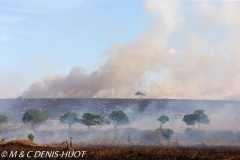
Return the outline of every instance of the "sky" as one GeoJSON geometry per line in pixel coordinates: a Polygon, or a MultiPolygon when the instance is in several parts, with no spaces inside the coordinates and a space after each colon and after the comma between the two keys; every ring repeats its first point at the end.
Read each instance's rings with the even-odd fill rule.
{"type": "Polygon", "coordinates": [[[137,97],[133,95],[138,91],[145,93],[147,98],[179,98],[202,99],[221,99],[240,100],[240,81],[239,63],[240,57],[239,52],[240,34],[239,30],[240,24],[240,2],[236,1],[153,1],[127,0],[121,1],[107,0],[103,1],[85,0],[31,0],[0,0],[0,98],[15,98],[21,96],[25,98],[129,98],[137,97]]]}

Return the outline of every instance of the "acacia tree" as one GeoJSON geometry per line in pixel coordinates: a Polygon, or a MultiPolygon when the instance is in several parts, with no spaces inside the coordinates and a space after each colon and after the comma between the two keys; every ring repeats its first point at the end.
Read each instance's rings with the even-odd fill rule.
{"type": "Polygon", "coordinates": [[[167,128],[165,129],[161,129],[161,133],[163,136],[164,137],[167,139],[168,143],[169,144],[171,136],[173,135],[174,131],[171,129],[167,128]]]}
{"type": "Polygon", "coordinates": [[[165,122],[169,121],[169,117],[164,115],[162,115],[156,120],[159,121],[160,127],[159,128],[159,132],[160,130],[158,138],[158,143],[160,144],[160,131],[161,133],[162,127],[165,123],[165,122]]]}
{"type": "Polygon", "coordinates": [[[134,94],[140,97],[141,100],[141,96],[145,96],[146,95],[139,91],[134,94]]]}
{"type": "Polygon", "coordinates": [[[97,121],[96,126],[98,126],[99,130],[102,126],[107,125],[108,125],[112,122],[110,120],[99,115],[97,115],[96,118],[96,123],[97,121]]]}
{"type": "Polygon", "coordinates": [[[0,124],[4,123],[8,123],[8,117],[6,115],[2,114],[0,114],[0,124]]]}
{"type": "Polygon", "coordinates": [[[200,117],[200,115],[198,114],[188,114],[190,115],[185,115],[182,121],[183,121],[188,125],[193,125],[193,130],[194,128],[195,123],[199,121],[200,117]]]}
{"type": "Polygon", "coordinates": [[[197,120],[199,127],[200,130],[200,123],[207,124],[209,124],[210,120],[209,120],[207,115],[205,113],[204,115],[204,110],[196,110],[195,109],[194,114],[198,114],[200,117],[198,121],[197,120]]]}
{"type": "Polygon", "coordinates": [[[70,125],[69,126],[69,131],[71,131],[71,126],[76,123],[80,122],[80,119],[78,117],[80,116],[75,112],[67,112],[63,114],[60,118],[60,122],[63,123],[70,125]]]}
{"type": "Polygon", "coordinates": [[[162,127],[165,123],[165,122],[169,121],[169,117],[164,115],[162,115],[156,120],[159,121],[160,125],[160,130],[162,127]]]}
{"type": "Polygon", "coordinates": [[[117,128],[117,126],[122,126],[130,124],[129,118],[128,117],[123,111],[119,110],[115,111],[114,111],[110,114],[108,118],[113,121],[115,128],[117,128]]]}
{"type": "Polygon", "coordinates": [[[22,120],[26,123],[26,122],[30,122],[33,129],[34,129],[36,125],[43,123],[47,121],[47,115],[39,109],[37,108],[31,108],[27,110],[26,111],[23,116],[22,120]]]}
{"type": "Polygon", "coordinates": [[[82,116],[82,118],[80,120],[81,123],[87,126],[88,126],[88,133],[89,131],[90,126],[99,126],[99,130],[102,126],[109,124],[110,124],[111,121],[105,118],[100,115],[97,115],[89,113],[84,113],[82,116]]]}

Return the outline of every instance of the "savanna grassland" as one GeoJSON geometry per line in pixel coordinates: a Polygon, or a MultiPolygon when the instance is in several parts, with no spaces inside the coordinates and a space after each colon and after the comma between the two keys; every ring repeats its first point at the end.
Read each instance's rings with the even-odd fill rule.
{"type": "MultiPolygon", "coordinates": [[[[44,159],[101,159],[111,160],[134,159],[138,160],[165,159],[226,159],[240,159],[240,132],[238,129],[239,123],[240,101],[222,101],[180,100],[158,99],[57,99],[20,99],[0,100],[0,107],[3,113],[9,117],[9,123],[5,125],[0,125],[0,138],[3,140],[0,143],[0,155],[3,151],[11,152],[11,151],[19,153],[23,150],[26,154],[31,150],[30,158],[25,157],[20,159],[34,159],[34,154],[37,152],[49,151],[62,153],[68,151],[65,140],[72,136],[73,140],[74,151],[86,151],[83,157],[75,158],[63,157],[59,156],[55,157],[44,157],[44,159]],[[59,119],[62,114],[73,110],[80,116],[85,113],[90,113],[99,114],[107,118],[113,110],[123,110],[127,115],[131,122],[129,126],[123,127],[118,130],[114,129],[113,124],[99,128],[91,126],[89,131],[87,131],[87,126],[79,123],[74,124],[70,132],[67,124],[60,123],[59,119]],[[27,123],[22,122],[23,113],[30,108],[39,108],[49,114],[49,121],[34,129],[27,123]],[[211,123],[198,126],[188,126],[182,120],[184,115],[192,113],[196,109],[201,109],[205,110],[209,117],[211,123]],[[163,136],[158,143],[160,133],[158,119],[160,114],[165,114],[171,118],[162,128],[169,127],[174,131],[169,143],[163,136]],[[27,136],[32,133],[35,135],[34,142],[27,140],[27,136]]],[[[1,154],[0,159],[15,159],[7,157],[3,158],[1,154]]],[[[38,156],[36,159],[43,159],[38,156]]]]}
{"type": "MultiPolygon", "coordinates": [[[[174,143],[169,146],[133,146],[129,145],[121,146],[93,146],[84,144],[82,145],[77,144],[73,147],[75,151],[86,151],[85,155],[80,158],[74,158],[62,157],[50,158],[46,157],[45,159],[90,159],[88,160],[97,159],[112,160],[133,159],[144,160],[171,159],[215,159],[240,159],[240,147],[230,147],[218,146],[210,147],[212,146],[198,147],[194,146],[190,147],[182,147],[177,144],[178,143],[174,143]]],[[[63,144],[43,145],[39,145],[28,140],[12,140],[14,141],[4,142],[0,142],[0,151],[19,151],[17,152],[24,151],[26,153],[30,151],[36,152],[37,151],[59,151],[60,155],[64,151],[66,151],[66,146],[63,144]]],[[[30,158],[33,159],[42,159],[44,158],[30,158]]],[[[32,153],[28,155],[34,157],[32,153]]],[[[9,159],[7,158],[1,158],[4,159],[9,159]]]]}

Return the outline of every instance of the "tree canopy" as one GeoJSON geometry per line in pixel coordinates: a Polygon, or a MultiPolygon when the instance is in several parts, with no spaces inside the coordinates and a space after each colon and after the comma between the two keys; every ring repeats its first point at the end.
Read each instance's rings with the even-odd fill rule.
{"type": "Polygon", "coordinates": [[[116,128],[118,126],[128,125],[130,122],[128,117],[123,111],[119,110],[115,111],[113,111],[109,116],[108,118],[113,121],[114,124],[116,128]]]}
{"type": "Polygon", "coordinates": [[[193,129],[194,128],[194,124],[199,121],[200,117],[200,115],[198,114],[188,114],[190,115],[185,115],[182,121],[183,121],[188,125],[193,125],[193,129]]]}
{"type": "Polygon", "coordinates": [[[184,122],[188,125],[193,125],[193,129],[194,128],[194,124],[197,123],[199,124],[199,130],[200,128],[200,123],[207,124],[209,124],[210,120],[209,120],[207,115],[205,113],[204,115],[204,110],[196,110],[195,109],[194,114],[185,115],[183,119],[184,122]]]}
{"type": "Polygon", "coordinates": [[[24,121],[22,122],[30,122],[35,124],[42,123],[47,121],[47,115],[40,110],[41,109],[35,108],[31,108],[27,110],[26,111],[23,116],[22,120],[24,121]]]}
{"type": "Polygon", "coordinates": [[[156,120],[160,122],[160,129],[165,123],[165,122],[169,121],[169,117],[164,115],[162,115],[156,120]]]}
{"type": "Polygon", "coordinates": [[[8,117],[6,115],[2,114],[0,114],[0,124],[4,123],[8,123],[8,117]]]}
{"type": "Polygon", "coordinates": [[[99,126],[99,129],[104,125],[110,124],[111,121],[101,116],[102,115],[97,115],[89,113],[84,113],[80,120],[81,123],[87,126],[88,126],[88,133],[89,131],[89,127],[92,126],[99,126]]]}
{"type": "Polygon", "coordinates": [[[78,117],[79,115],[75,112],[68,112],[64,113],[60,118],[60,122],[62,123],[65,123],[69,125],[69,128],[71,128],[71,126],[75,123],[80,122],[80,119],[78,117]]]}
{"type": "Polygon", "coordinates": [[[112,122],[110,120],[99,115],[98,114],[96,119],[97,123],[96,125],[99,126],[99,130],[102,126],[107,125],[108,125],[112,122]]]}

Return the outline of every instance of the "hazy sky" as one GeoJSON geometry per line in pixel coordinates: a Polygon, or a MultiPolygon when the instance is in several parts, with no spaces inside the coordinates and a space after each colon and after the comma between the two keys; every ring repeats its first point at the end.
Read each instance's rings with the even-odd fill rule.
{"type": "Polygon", "coordinates": [[[12,98],[20,96],[29,97],[126,97],[134,97],[134,93],[139,90],[143,91],[150,98],[175,98],[240,99],[240,67],[239,63],[240,35],[239,29],[240,25],[240,2],[214,1],[154,1],[126,0],[122,1],[60,0],[0,0],[0,98],[12,98]]]}
{"type": "Polygon", "coordinates": [[[68,73],[73,66],[83,67],[88,73],[94,70],[105,61],[104,53],[114,45],[127,43],[135,40],[139,33],[149,27],[150,23],[144,10],[144,2],[140,1],[82,1],[78,0],[74,1],[60,1],[32,0],[34,1],[22,0],[15,1],[9,0],[0,0],[0,50],[1,58],[0,69],[1,75],[0,82],[1,98],[10,97],[15,97],[21,94],[32,82],[42,79],[46,74],[57,74],[64,75],[68,73]]]}

